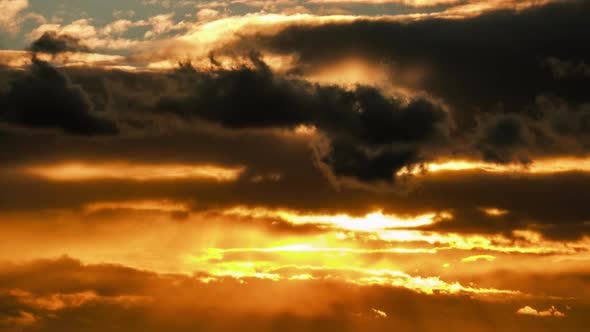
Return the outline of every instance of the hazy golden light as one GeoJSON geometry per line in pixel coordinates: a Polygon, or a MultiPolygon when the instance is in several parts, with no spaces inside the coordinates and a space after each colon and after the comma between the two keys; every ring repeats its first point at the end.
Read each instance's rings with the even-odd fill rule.
{"type": "MultiPolygon", "coordinates": [[[[134,58],[146,63],[149,68],[164,69],[177,64],[179,60],[189,58],[194,60],[198,67],[210,67],[209,55],[223,45],[231,42],[242,36],[260,34],[272,34],[291,24],[299,24],[316,25],[334,22],[351,22],[361,17],[353,15],[332,15],[324,16],[309,14],[296,14],[290,15],[263,13],[252,13],[240,16],[223,17],[217,20],[187,24],[188,32],[182,35],[163,41],[154,42],[159,44],[155,48],[153,43],[147,47],[139,46],[134,58]]],[[[273,69],[284,69],[289,66],[290,61],[289,57],[267,54],[263,54],[263,58],[270,63],[273,69]]],[[[220,56],[222,67],[230,66],[234,63],[231,59],[220,56]]]]}
{"type": "Polygon", "coordinates": [[[510,212],[507,210],[495,208],[482,208],[481,211],[482,211],[488,215],[496,217],[502,216],[507,214],[510,212]]]}
{"type": "Polygon", "coordinates": [[[301,136],[312,136],[316,134],[317,132],[316,126],[300,125],[294,129],[294,133],[301,136]]]}
{"type": "Polygon", "coordinates": [[[334,259],[319,265],[298,265],[283,261],[279,263],[258,260],[240,261],[226,261],[219,258],[210,261],[192,260],[215,277],[251,278],[266,279],[275,281],[286,280],[310,280],[314,279],[339,280],[349,283],[364,286],[379,285],[406,288],[418,292],[427,294],[442,293],[456,294],[461,293],[482,294],[517,295],[518,291],[471,287],[464,286],[457,282],[451,283],[446,282],[437,277],[412,276],[401,271],[384,268],[356,267],[351,261],[334,259]],[[292,269],[296,271],[307,271],[303,273],[290,274],[281,271],[285,269],[292,269]]]}
{"type": "Polygon", "coordinates": [[[308,80],[324,84],[337,84],[342,85],[365,84],[371,84],[390,83],[391,77],[390,73],[391,68],[385,64],[370,63],[363,59],[349,58],[331,64],[312,74],[305,77],[308,80]]]}
{"type": "Polygon", "coordinates": [[[489,255],[476,255],[474,256],[470,256],[462,259],[461,261],[464,262],[475,262],[480,260],[484,260],[490,262],[495,260],[496,258],[495,256],[489,255]]]}
{"type": "Polygon", "coordinates": [[[273,210],[262,208],[237,207],[223,211],[224,215],[233,216],[259,218],[277,218],[296,225],[312,224],[323,227],[357,231],[371,231],[398,228],[415,228],[430,225],[435,223],[441,219],[451,219],[452,215],[448,212],[436,213],[430,213],[407,218],[389,214],[384,214],[380,211],[372,212],[360,217],[354,217],[344,214],[326,215],[302,214],[295,211],[283,210],[273,210]]]}
{"type": "Polygon", "coordinates": [[[167,212],[180,211],[188,211],[188,207],[184,204],[167,200],[141,200],[139,201],[132,201],[110,202],[98,202],[85,205],[84,209],[90,213],[102,210],[131,209],[129,210],[150,210],[167,212]]]}
{"type": "Polygon", "coordinates": [[[35,166],[24,168],[24,173],[54,181],[75,181],[104,179],[127,180],[143,181],[158,180],[199,179],[217,181],[221,182],[234,181],[243,173],[246,167],[226,167],[211,165],[156,164],[143,164],[119,162],[94,164],[79,162],[72,162],[60,164],[35,166]]]}
{"type": "Polygon", "coordinates": [[[149,302],[153,301],[150,297],[142,296],[121,295],[117,296],[102,296],[93,291],[87,291],[68,294],[50,294],[43,296],[36,296],[32,293],[17,289],[7,291],[7,293],[22,302],[38,308],[45,309],[51,311],[57,311],[66,308],[70,308],[79,307],[89,302],[93,301],[110,302],[124,304],[129,304],[145,302],[149,302]]]}
{"type": "Polygon", "coordinates": [[[397,287],[402,287],[427,294],[442,293],[454,294],[463,293],[479,294],[516,295],[521,293],[517,291],[488,288],[466,287],[457,282],[451,283],[446,282],[437,277],[413,277],[405,273],[398,271],[383,270],[365,270],[370,276],[359,278],[355,283],[365,285],[389,285],[397,287]]]}
{"type": "Polygon", "coordinates": [[[508,253],[547,254],[574,254],[583,248],[584,252],[590,250],[590,239],[586,237],[575,242],[576,246],[571,245],[575,243],[568,243],[557,241],[544,240],[540,234],[536,232],[525,230],[521,230],[513,231],[513,235],[519,239],[513,240],[499,234],[491,235],[464,235],[453,233],[448,233],[426,232],[415,230],[380,230],[375,233],[376,238],[384,241],[397,242],[422,242],[437,245],[436,250],[454,249],[469,250],[477,249],[508,253]]]}
{"type": "Polygon", "coordinates": [[[345,254],[361,254],[384,253],[436,253],[436,250],[432,249],[418,248],[392,248],[370,249],[365,249],[345,247],[319,247],[309,244],[296,244],[284,246],[261,248],[229,248],[225,249],[215,248],[209,248],[204,256],[197,257],[191,256],[187,256],[187,259],[193,261],[200,261],[212,259],[222,259],[226,253],[260,253],[293,254],[311,254],[332,253],[344,255],[345,254]]]}

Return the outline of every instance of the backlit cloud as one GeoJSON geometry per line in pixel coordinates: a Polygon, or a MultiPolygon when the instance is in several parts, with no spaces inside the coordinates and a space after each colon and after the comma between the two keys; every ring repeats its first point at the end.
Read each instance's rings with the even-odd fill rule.
{"type": "Polygon", "coordinates": [[[525,315],[543,317],[565,317],[565,314],[556,309],[553,305],[548,309],[547,310],[539,311],[529,306],[525,306],[525,307],[519,309],[516,313],[520,315],[525,315]]]}

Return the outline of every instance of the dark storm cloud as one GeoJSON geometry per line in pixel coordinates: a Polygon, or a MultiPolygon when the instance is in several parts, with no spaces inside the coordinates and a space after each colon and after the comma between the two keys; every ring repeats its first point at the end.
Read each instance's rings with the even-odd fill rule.
{"type": "Polygon", "coordinates": [[[84,52],[88,51],[88,48],[80,44],[80,40],[78,38],[68,35],[59,35],[55,32],[51,31],[47,31],[43,35],[31,43],[29,50],[33,52],[40,52],[52,54],[57,54],[67,52],[84,52]]]}
{"type": "MultiPolygon", "coordinates": [[[[329,140],[315,160],[327,166],[333,175],[369,182],[391,180],[396,170],[440,157],[463,156],[501,163],[516,162],[527,163],[539,156],[588,153],[590,145],[586,114],[590,81],[583,74],[556,78],[554,66],[572,58],[580,65],[589,61],[588,40],[590,5],[583,3],[565,3],[530,9],[519,12],[503,11],[461,20],[427,19],[413,22],[365,21],[307,26],[291,26],[271,37],[244,38],[240,47],[298,55],[302,72],[324,67],[339,57],[360,56],[372,61],[384,61],[393,65],[394,71],[403,73],[407,68],[423,68],[426,75],[417,81],[405,81],[404,75],[394,76],[395,83],[415,91],[423,91],[442,99],[449,107],[448,113],[435,103],[420,97],[408,103],[386,96],[378,89],[360,86],[350,89],[309,83],[304,80],[274,74],[255,52],[249,56],[254,68],[240,67],[206,73],[196,71],[186,63],[181,70],[152,81],[169,82],[152,86],[137,82],[145,75],[121,74],[125,80],[116,79],[119,89],[130,93],[126,96],[120,93],[111,107],[118,109],[133,108],[150,111],[156,108],[160,114],[175,114],[185,119],[196,119],[215,122],[232,129],[273,128],[292,128],[300,124],[315,126],[329,140]]],[[[130,119],[122,121],[141,128],[143,119],[130,119]]]]}
{"type": "MultiPolygon", "coordinates": [[[[316,149],[315,160],[337,177],[347,177],[366,182],[391,181],[397,170],[441,157],[464,156],[496,162],[529,162],[539,155],[582,154],[588,151],[590,139],[587,124],[587,108],[579,91],[584,85],[572,85],[571,80],[555,79],[550,70],[540,59],[558,52],[536,52],[525,37],[521,51],[491,56],[492,50],[502,53],[507,42],[491,22],[506,22],[515,26],[516,32],[532,38],[530,31],[540,27],[528,16],[545,15],[544,10],[536,9],[518,14],[502,13],[466,20],[427,20],[413,23],[369,22],[288,28],[270,39],[251,44],[289,53],[299,53],[303,65],[325,65],[326,60],[346,54],[336,35],[344,34],[369,58],[390,56],[396,66],[422,64],[431,71],[421,84],[410,88],[428,92],[444,99],[450,107],[448,111],[437,103],[420,96],[408,101],[388,96],[374,87],[360,86],[349,88],[314,84],[304,80],[273,73],[256,52],[249,55],[251,66],[200,72],[184,63],[178,71],[166,73],[129,73],[96,69],[73,69],[68,72],[97,110],[109,110],[123,127],[147,131],[164,129],[169,121],[161,117],[174,114],[185,120],[198,120],[216,123],[233,130],[284,128],[290,129],[302,124],[316,127],[327,139],[326,144],[316,149]],[[529,76],[527,70],[544,79],[534,79],[530,85],[512,86],[513,92],[506,91],[503,71],[509,69],[517,81],[529,76]],[[489,31],[486,42],[480,41],[470,32],[458,33],[464,30],[489,31]],[[316,33],[320,37],[331,36],[327,47],[319,48],[314,43],[316,33]],[[420,32],[440,37],[439,41],[427,39],[418,43],[420,32]],[[454,98],[449,89],[460,89],[461,100],[454,98]],[[385,36],[393,30],[392,43],[387,43],[385,36]],[[512,98],[526,98],[527,102],[514,103],[512,98]],[[544,89],[539,82],[545,82],[550,89],[544,89]],[[513,21],[521,22],[528,30],[513,21]],[[316,54],[306,49],[315,48],[316,54]],[[546,92],[548,97],[539,96],[546,92]]],[[[89,132],[114,132],[101,119],[102,125],[89,132]]],[[[51,124],[72,133],[76,131],[71,124],[64,126],[51,124]]],[[[85,127],[92,127],[89,121],[75,121],[85,127]]],[[[570,7],[556,7],[568,15],[570,7]]],[[[554,39],[565,37],[557,33],[554,39]]]]}
{"type": "Polygon", "coordinates": [[[391,180],[396,172],[404,167],[412,167],[437,158],[453,156],[466,156],[499,163],[528,163],[536,157],[543,156],[547,157],[567,154],[584,155],[590,148],[589,104],[572,102],[553,95],[533,95],[531,104],[517,112],[509,112],[496,109],[492,112],[474,111],[470,114],[475,124],[471,126],[456,120],[461,112],[452,107],[448,111],[433,101],[420,97],[407,101],[388,96],[375,87],[359,86],[349,89],[336,86],[315,84],[302,80],[275,74],[257,58],[253,57],[256,68],[243,67],[209,73],[185,72],[180,75],[186,80],[182,92],[173,97],[164,97],[155,103],[160,114],[175,114],[186,120],[197,119],[218,123],[230,129],[283,128],[289,129],[301,125],[315,126],[327,139],[327,144],[316,149],[318,162],[327,166],[332,174],[338,177],[347,177],[366,182],[391,180]]]}
{"type": "Polygon", "coordinates": [[[291,26],[275,35],[244,40],[245,46],[254,43],[274,52],[298,55],[303,70],[326,65],[336,58],[354,55],[364,57],[372,61],[384,61],[392,64],[396,72],[402,73],[409,68],[424,68],[426,75],[417,83],[404,82],[404,75],[395,75],[394,80],[399,85],[411,85],[415,88],[422,89],[442,98],[464,117],[473,116],[477,109],[487,111],[499,108],[511,112],[520,112],[533,101],[538,94],[551,93],[571,101],[587,100],[590,80],[578,76],[567,80],[556,80],[545,63],[550,57],[564,60],[575,59],[577,63],[588,63],[590,56],[588,41],[590,37],[590,4],[584,1],[543,6],[517,12],[503,11],[465,19],[427,19],[411,22],[363,21],[317,25],[291,26]]]}
{"type": "MultiPolygon", "coordinates": [[[[276,34],[244,38],[236,48],[259,47],[274,53],[296,55],[299,60],[299,72],[312,72],[326,66],[338,59],[352,56],[361,57],[371,62],[384,62],[392,66],[394,84],[413,90],[425,91],[441,99],[450,106],[454,120],[458,124],[455,135],[478,143],[469,145],[485,160],[497,162],[528,161],[532,155],[546,151],[567,153],[580,150],[554,137],[554,132],[531,128],[552,119],[552,113],[533,114],[539,96],[547,96],[565,101],[572,110],[566,117],[577,118],[582,104],[589,102],[590,81],[586,64],[590,62],[590,4],[584,0],[537,7],[517,12],[501,11],[465,19],[428,19],[406,22],[395,22],[380,20],[312,25],[292,25],[276,34]],[[517,114],[517,117],[503,116],[489,117],[490,123],[477,122],[484,114],[517,114]],[[416,70],[423,73],[417,80],[412,72],[416,70]]],[[[549,130],[555,126],[549,123],[549,130]]]]}
{"type": "Polygon", "coordinates": [[[53,128],[60,129],[67,133],[77,135],[106,135],[115,134],[119,131],[114,123],[92,113],[93,107],[86,94],[80,87],[73,85],[65,74],[43,61],[33,58],[32,63],[26,73],[22,74],[11,82],[6,92],[0,92],[0,121],[32,128],[53,128]]]}
{"type": "Polygon", "coordinates": [[[251,57],[256,69],[244,67],[232,70],[222,70],[195,80],[193,89],[188,96],[180,98],[162,98],[157,107],[162,111],[178,114],[184,118],[198,118],[219,123],[228,128],[293,128],[300,124],[314,126],[331,141],[327,154],[321,156],[321,161],[327,164],[337,176],[347,176],[366,181],[391,181],[395,172],[405,166],[413,165],[421,160],[422,147],[445,143],[450,125],[448,114],[441,107],[426,99],[418,99],[407,102],[386,96],[374,87],[360,86],[350,90],[335,86],[325,86],[279,76],[272,73],[269,68],[256,57],[251,57]],[[435,139],[443,143],[434,144],[435,139]]]}
{"type": "Polygon", "coordinates": [[[530,230],[540,233],[547,239],[560,241],[577,240],[590,234],[590,224],[586,223],[589,214],[574,203],[573,207],[576,211],[566,213],[556,208],[545,208],[535,209],[527,203],[521,203],[518,207],[500,216],[488,215],[482,208],[463,206],[452,209],[453,218],[449,220],[443,220],[439,223],[423,228],[427,230],[472,234],[502,234],[509,238],[518,239],[512,232],[516,230],[530,230]]]}
{"type": "Polygon", "coordinates": [[[0,193],[0,207],[4,210],[59,208],[73,208],[96,201],[166,198],[198,201],[197,210],[241,204],[336,212],[365,213],[380,207],[395,213],[419,213],[452,209],[457,215],[456,219],[434,227],[462,232],[509,232],[515,229],[534,229],[551,238],[578,238],[588,233],[589,212],[584,197],[590,195],[587,175],[577,173],[551,176],[521,176],[482,174],[433,175],[423,179],[408,195],[352,190],[337,192],[313,165],[309,139],[293,139],[277,134],[276,128],[292,128],[297,124],[315,125],[328,139],[326,149],[319,152],[320,162],[328,166],[333,174],[368,181],[390,179],[393,172],[401,167],[426,161],[429,156],[451,157],[445,149],[449,145],[461,145],[483,154],[488,160],[527,162],[531,148],[548,157],[562,152],[565,145],[571,153],[582,151],[589,126],[588,106],[574,107],[560,98],[538,98],[535,108],[525,114],[484,114],[466,144],[448,133],[453,127],[451,115],[428,100],[417,99],[407,103],[385,96],[375,88],[361,86],[351,89],[318,85],[273,74],[259,64],[258,68],[239,68],[214,72],[132,73],[94,69],[67,69],[67,75],[93,99],[103,100],[104,108],[117,115],[119,121],[130,116],[140,121],[143,134],[96,140],[39,133],[22,136],[9,132],[0,139],[0,161],[7,168],[36,163],[49,163],[67,160],[123,160],[152,163],[209,163],[247,166],[247,172],[238,182],[225,184],[208,184],[191,181],[142,183],[114,181],[98,181],[83,183],[56,183],[4,174],[0,179],[2,186],[12,190],[0,193]],[[511,210],[510,214],[494,224],[469,212],[487,206],[511,210]],[[196,126],[177,128],[166,124],[168,114],[176,114],[196,126]],[[251,177],[278,172],[282,177],[276,182],[253,183],[251,177]],[[231,109],[225,106],[227,96],[244,100],[245,105],[234,103],[231,109]],[[259,103],[270,107],[275,101],[280,106],[264,111],[252,108],[259,103]],[[208,127],[199,120],[220,124],[226,128],[208,127]],[[272,96],[281,96],[295,105],[287,105],[272,96]],[[268,94],[248,88],[256,84],[268,94]],[[548,195],[547,187],[559,195],[548,195]]]}
{"type": "MultiPolygon", "coordinates": [[[[481,134],[476,143],[477,148],[482,151],[482,156],[484,160],[494,162],[502,163],[514,161],[513,151],[520,147],[526,147],[530,144],[526,127],[525,122],[515,116],[506,115],[499,116],[483,126],[481,134]]],[[[520,161],[527,162],[524,156],[520,161]]]]}
{"type": "Polygon", "coordinates": [[[583,77],[590,78],[590,65],[582,61],[568,60],[563,60],[553,57],[548,58],[546,63],[551,69],[555,78],[560,79],[566,79],[570,78],[583,77]]]}

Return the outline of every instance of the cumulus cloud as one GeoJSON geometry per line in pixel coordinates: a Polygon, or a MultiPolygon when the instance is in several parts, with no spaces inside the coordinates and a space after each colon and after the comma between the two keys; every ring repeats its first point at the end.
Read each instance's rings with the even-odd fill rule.
{"type": "Polygon", "coordinates": [[[204,8],[202,9],[201,9],[197,12],[196,16],[199,20],[200,21],[208,21],[214,19],[220,15],[220,12],[214,9],[208,8],[204,8]]]}
{"type": "Polygon", "coordinates": [[[443,145],[447,139],[450,123],[447,112],[440,106],[430,100],[418,98],[409,102],[387,96],[374,87],[360,86],[350,90],[336,86],[323,86],[296,79],[290,79],[273,74],[269,67],[253,54],[250,58],[256,68],[241,67],[235,70],[221,70],[209,75],[196,76],[193,90],[184,98],[162,98],[158,106],[159,111],[174,113],[188,119],[199,118],[219,123],[230,128],[262,128],[269,127],[293,129],[301,125],[313,126],[329,139],[329,148],[320,152],[319,161],[327,165],[338,176],[346,176],[366,181],[392,181],[395,173],[402,168],[422,161],[422,147],[443,145]]]}
{"type": "MultiPolygon", "coordinates": [[[[42,24],[28,34],[29,40],[38,40],[48,33],[55,36],[55,38],[78,39],[80,46],[90,49],[102,48],[111,49],[128,49],[140,42],[137,40],[122,38],[117,34],[122,32],[124,28],[129,28],[123,23],[118,23],[114,25],[108,24],[102,28],[97,28],[92,19],[85,18],[76,20],[68,24],[48,23],[42,24]]],[[[134,22],[130,26],[141,26],[148,23],[142,21],[134,22]]]]}
{"type": "Polygon", "coordinates": [[[552,306],[546,310],[540,311],[537,310],[529,306],[525,306],[525,307],[519,309],[516,313],[520,315],[524,315],[542,317],[565,317],[565,314],[556,309],[555,306],[552,306]]]}
{"type": "Polygon", "coordinates": [[[13,33],[19,30],[22,19],[22,12],[29,7],[29,0],[0,0],[0,10],[2,11],[2,15],[0,17],[0,29],[13,33]]]}

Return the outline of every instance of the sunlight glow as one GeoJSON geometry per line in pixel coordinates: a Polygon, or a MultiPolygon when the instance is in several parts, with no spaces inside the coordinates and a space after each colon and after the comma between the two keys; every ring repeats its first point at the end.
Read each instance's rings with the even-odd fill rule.
{"type": "Polygon", "coordinates": [[[464,262],[474,262],[482,260],[485,261],[491,262],[495,260],[496,258],[495,256],[489,255],[476,255],[474,256],[470,256],[462,259],[461,261],[464,262]]]}
{"type": "Polygon", "coordinates": [[[382,268],[377,269],[352,267],[344,264],[335,265],[331,264],[325,264],[321,266],[299,265],[285,265],[264,261],[234,261],[230,262],[220,261],[213,261],[206,270],[213,277],[209,277],[208,282],[217,278],[230,277],[242,280],[249,278],[266,279],[274,281],[287,280],[337,280],[361,286],[371,286],[375,285],[405,288],[422,294],[434,294],[443,293],[447,294],[498,295],[517,295],[518,291],[496,289],[492,288],[481,288],[470,286],[464,286],[457,282],[449,283],[442,280],[438,277],[431,277],[413,276],[401,271],[382,268]],[[297,272],[294,274],[289,273],[289,270],[297,272]]]}
{"type": "Polygon", "coordinates": [[[121,209],[134,210],[159,211],[165,212],[188,211],[188,207],[182,203],[166,200],[141,200],[137,201],[123,201],[119,202],[115,201],[111,202],[101,202],[91,203],[84,206],[85,212],[91,213],[103,210],[117,210],[121,209]]]}
{"type": "Polygon", "coordinates": [[[372,212],[360,217],[356,217],[345,214],[326,215],[312,214],[303,214],[295,211],[283,210],[274,210],[262,208],[237,207],[223,211],[223,215],[243,217],[279,219],[297,225],[304,225],[308,224],[328,228],[336,228],[355,231],[370,231],[400,228],[415,228],[430,225],[444,219],[452,219],[452,215],[448,212],[434,213],[430,213],[412,217],[404,217],[388,214],[384,214],[380,211],[372,212]]]}

